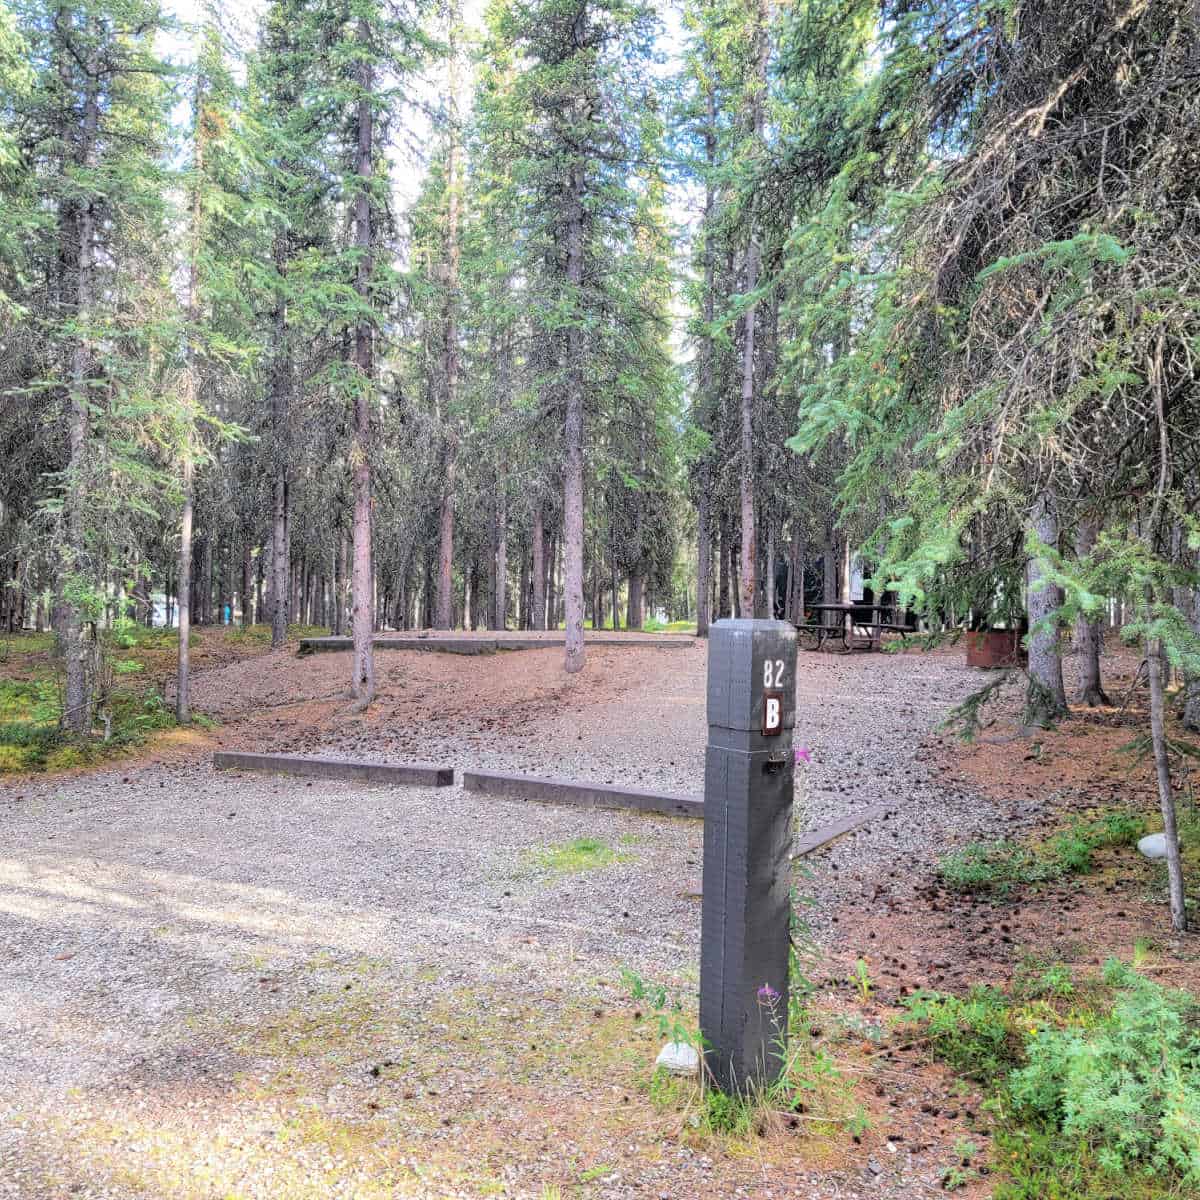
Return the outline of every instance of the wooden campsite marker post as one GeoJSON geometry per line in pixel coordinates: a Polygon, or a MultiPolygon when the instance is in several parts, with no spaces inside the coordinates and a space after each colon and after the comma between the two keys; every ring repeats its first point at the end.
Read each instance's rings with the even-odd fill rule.
{"type": "Polygon", "coordinates": [[[790,860],[793,800],[796,634],[787,622],[759,620],[721,620],[710,626],[707,692],[708,734],[705,774],[700,1024],[706,1047],[705,1066],[715,1084],[726,1092],[743,1092],[776,1079],[786,1052],[790,915],[790,860]]]}

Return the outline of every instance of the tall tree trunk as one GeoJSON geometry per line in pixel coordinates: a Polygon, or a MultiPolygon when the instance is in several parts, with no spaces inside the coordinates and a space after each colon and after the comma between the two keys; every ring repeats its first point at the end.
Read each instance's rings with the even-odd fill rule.
{"type": "Polygon", "coordinates": [[[242,626],[248,628],[254,623],[254,573],[252,535],[250,528],[245,528],[242,549],[241,589],[242,626]]]}
{"type": "Polygon", "coordinates": [[[619,598],[619,580],[615,555],[610,560],[610,575],[613,627],[614,631],[620,629],[619,598]]]}
{"type": "Polygon", "coordinates": [[[437,610],[437,626],[441,629],[453,628],[453,582],[454,504],[458,458],[458,379],[459,369],[458,330],[460,167],[460,138],[458,114],[458,71],[457,38],[460,9],[459,0],[450,0],[448,18],[448,119],[449,139],[446,186],[447,204],[443,362],[445,400],[442,417],[446,425],[439,524],[439,568],[437,610]]]}
{"type": "MultiPolygon", "coordinates": [[[[87,570],[86,519],[90,432],[91,321],[94,292],[94,253],[95,223],[91,197],[87,195],[69,206],[70,214],[66,221],[67,237],[75,244],[68,246],[68,260],[75,263],[74,315],[77,327],[71,355],[68,434],[69,446],[68,480],[65,508],[67,545],[61,572],[60,604],[65,676],[63,723],[76,734],[85,734],[91,729],[94,681],[94,629],[78,605],[69,598],[87,570]]],[[[100,115],[98,59],[93,51],[87,61],[78,162],[86,174],[93,170],[100,115]]],[[[63,45],[61,69],[69,85],[71,70],[66,58],[73,50],[63,45]]]]}
{"type": "Polygon", "coordinates": [[[214,548],[215,535],[211,533],[204,537],[200,594],[199,598],[201,607],[201,622],[206,625],[213,624],[214,563],[215,559],[214,548]]]}
{"type": "Polygon", "coordinates": [[[272,608],[272,648],[282,648],[286,643],[289,614],[290,579],[289,574],[290,550],[288,535],[288,524],[289,486],[286,467],[281,466],[276,469],[273,485],[271,578],[272,608]]]}
{"type": "Polygon", "coordinates": [[[729,521],[726,513],[721,512],[719,527],[718,565],[718,619],[728,619],[732,614],[731,597],[730,565],[732,552],[729,521]]]}
{"type": "Polygon", "coordinates": [[[800,530],[794,530],[790,545],[786,609],[785,614],[786,619],[795,624],[801,624],[803,618],[802,609],[803,605],[800,563],[801,557],[800,530]]]}
{"type": "Polygon", "coordinates": [[[548,537],[545,558],[545,575],[546,579],[545,598],[545,611],[543,625],[543,629],[556,629],[558,625],[558,609],[559,541],[557,530],[548,537]]]}
{"type": "MultiPolygon", "coordinates": [[[[755,467],[754,409],[755,387],[755,321],[757,304],[750,303],[744,317],[741,405],[740,514],[741,518],[740,609],[745,614],[753,615],[755,608],[756,578],[755,467]]],[[[750,130],[756,152],[763,138],[767,65],[769,48],[767,25],[767,0],[758,0],[755,29],[755,62],[750,103],[750,130]]],[[[759,249],[754,221],[751,219],[745,262],[745,294],[751,295],[758,287],[759,249]]]]}
{"type": "MultiPolygon", "coordinates": [[[[176,720],[180,725],[190,722],[190,628],[193,551],[194,493],[195,460],[191,429],[189,428],[183,452],[182,486],[183,502],[180,525],[179,578],[179,623],[176,692],[176,720]]],[[[198,402],[198,388],[196,354],[196,335],[200,311],[199,274],[203,214],[202,195],[202,179],[207,126],[204,117],[204,79],[202,71],[197,77],[194,102],[194,179],[191,198],[188,288],[186,308],[188,321],[187,350],[188,401],[194,407],[198,402]]],[[[194,421],[194,412],[188,416],[194,421]]]]}
{"type": "MultiPolygon", "coordinates": [[[[703,427],[712,435],[709,426],[712,416],[714,347],[711,329],[715,313],[715,261],[713,228],[716,204],[715,170],[716,162],[716,96],[711,81],[706,89],[705,163],[706,167],[703,255],[703,311],[705,324],[699,385],[703,427]]],[[[711,505],[712,467],[712,450],[707,448],[701,460],[699,478],[697,549],[697,637],[707,637],[710,620],[709,598],[710,588],[709,578],[712,553],[711,505]]]]}
{"type": "Polygon", "coordinates": [[[256,558],[255,569],[255,624],[262,624],[264,615],[264,559],[266,555],[266,547],[260,544],[256,558]]]}
{"type": "MultiPolygon", "coordinates": [[[[584,332],[578,319],[571,322],[567,331],[567,359],[564,440],[565,457],[563,523],[565,558],[565,671],[570,674],[578,673],[585,666],[584,625],[584,506],[583,483],[584,455],[584,332]]],[[[581,303],[581,291],[584,274],[584,178],[582,162],[575,158],[569,162],[567,179],[566,248],[566,278],[573,308],[581,303]]],[[[586,7],[581,6],[583,22],[586,26],[586,7]]]]}
{"type": "MultiPolygon", "coordinates": [[[[353,661],[351,686],[358,712],[366,709],[375,697],[376,685],[373,646],[374,627],[371,512],[371,411],[374,377],[372,324],[361,317],[354,330],[354,363],[360,377],[355,388],[351,455],[354,506],[353,524],[352,611],[353,661]]],[[[372,68],[365,59],[358,64],[357,142],[355,160],[358,188],[354,206],[354,242],[359,255],[355,289],[365,311],[371,306],[370,281],[373,269],[373,237],[370,189],[374,170],[373,157],[372,68]]],[[[364,53],[371,40],[366,20],[360,17],[357,30],[364,53]]]]}
{"type": "Polygon", "coordinates": [[[539,502],[534,510],[532,534],[532,608],[530,628],[534,630],[542,630],[546,628],[545,596],[545,569],[544,565],[545,543],[543,516],[543,505],[539,502]]]}
{"type": "MultiPolygon", "coordinates": [[[[1057,623],[1047,628],[1039,628],[1059,606],[1058,589],[1048,581],[1046,566],[1036,554],[1027,563],[1027,611],[1030,628],[1029,643],[1029,678],[1025,708],[1025,723],[1030,726],[1047,727],[1068,711],[1064,686],[1057,623]]],[[[1044,545],[1053,548],[1059,543],[1059,528],[1056,499],[1050,492],[1043,492],[1035,499],[1030,516],[1030,529],[1044,545]]]]}
{"type": "MultiPolygon", "coordinates": [[[[493,577],[491,623],[494,629],[502,631],[506,628],[508,611],[508,479],[506,447],[499,446],[496,456],[494,503],[495,535],[493,545],[492,573],[493,577]]],[[[502,430],[509,408],[510,367],[511,359],[511,337],[509,329],[505,328],[501,335],[497,360],[497,428],[502,430]]]]}
{"type": "Polygon", "coordinates": [[[334,592],[333,632],[335,636],[343,636],[345,627],[345,620],[347,581],[347,540],[344,533],[339,530],[337,535],[338,543],[334,592]]]}
{"type": "MultiPolygon", "coordinates": [[[[835,553],[835,546],[832,526],[826,523],[825,534],[822,555],[822,599],[825,604],[835,603],[837,597],[837,571],[835,553]]],[[[837,613],[825,612],[823,624],[833,627],[838,623],[837,613]]]]}
{"type": "Polygon", "coordinates": [[[644,583],[643,576],[639,573],[631,573],[628,577],[628,591],[626,611],[626,629],[639,630],[644,627],[644,583]]]}
{"type": "Polygon", "coordinates": [[[765,562],[764,581],[764,596],[762,616],[769,620],[774,620],[780,615],[776,610],[775,562],[776,557],[775,526],[773,521],[768,518],[767,523],[767,550],[765,562]]]}
{"type": "Polygon", "coordinates": [[[182,475],[183,507],[180,524],[179,577],[178,601],[179,613],[178,653],[175,715],[179,725],[190,722],[190,639],[192,540],[193,512],[193,464],[190,442],[185,450],[182,475]]]}
{"type": "MultiPolygon", "coordinates": [[[[1101,654],[1103,646],[1103,616],[1090,617],[1081,611],[1076,619],[1075,648],[1079,657],[1079,701],[1091,707],[1110,706],[1111,701],[1103,689],[1101,678],[1101,654]]],[[[1099,522],[1093,517],[1088,516],[1080,523],[1076,538],[1076,556],[1081,559],[1088,557],[1093,551],[1099,532],[1099,522]]]]}
{"type": "Polygon", "coordinates": [[[506,483],[497,492],[496,534],[494,559],[495,581],[493,592],[493,625],[496,630],[503,631],[507,624],[508,601],[507,508],[506,483]]]}
{"type": "Polygon", "coordinates": [[[531,617],[531,599],[530,595],[531,583],[530,554],[522,554],[520,573],[518,627],[523,630],[528,630],[533,628],[531,617]]]}
{"type": "Polygon", "coordinates": [[[710,573],[712,550],[711,505],[709,494],[711,483],[709,466],[702,465],[700,473],[701,493],[698,500],[696,612],[697,637],[707,637],[710,621],[710,594],[711,590],[710,573]]]}

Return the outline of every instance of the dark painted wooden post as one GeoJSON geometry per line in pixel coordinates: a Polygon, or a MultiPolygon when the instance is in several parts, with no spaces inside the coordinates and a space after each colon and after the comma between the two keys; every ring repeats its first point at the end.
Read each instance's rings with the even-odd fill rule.
{"type": "Polygon", "coordinates": [[[710,627],[707,698],[709,732],[705,774],[700,1024],[706,1045],[705,1064],[713,1082],[724,1091],[747,1091],[778,1077],[786,1047],[790,906],[796,646],[795,629],[786,622],[739,619],[717,621],[710,627]]]}

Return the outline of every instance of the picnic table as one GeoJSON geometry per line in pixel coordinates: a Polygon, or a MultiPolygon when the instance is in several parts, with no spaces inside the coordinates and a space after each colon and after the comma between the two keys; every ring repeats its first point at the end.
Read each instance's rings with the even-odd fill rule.
{"type": "Polygon", "coordinates": [[[807,606],[805,622],[795,626],[801,639],[805,633],[814,634],[817,643],[811,649],[820,650],[825,641],[841,641],[844,651],[848,653],[855,649],[878,650],[882,648],[882,633],[887,632],[898,632],[903,636],[912,631],[910,626],[898,623],[892,604],[871,601],[818,603],[807,606]],[[841,620],[828,623],[820,619],[825,614],[837,614],[841,620]],[[856,630],[863,632],[856,641],[856,630]]]}

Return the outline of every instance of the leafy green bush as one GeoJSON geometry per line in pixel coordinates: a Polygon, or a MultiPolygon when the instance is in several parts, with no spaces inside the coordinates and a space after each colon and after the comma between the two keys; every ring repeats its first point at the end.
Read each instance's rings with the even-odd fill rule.
{"type": "Polygon", "coordinates": [[[997,1115],[994,1162],[1006,1172],[995,1192],[996,1200],[1135,1200],[1191,1194],[1200,1183],[1200,1004],[1188,994],[1163,987],[1124,964],[1110,959],[1100,977],[1076,981],[1062,964],[1030,962],[1017,977],[1014,997],[990,986],[973,989],[965,998],[924,992],[909,998],[906,1019],[926,1037],[935,1054],[960,1073],[992,1089],[985,1107],[997,1115]]]}
{"type": "Polygon", "coordinates": [[[1200,1010],[1193,998],[1143,978],[1126,965],[1110,959],[1104,970],[1105,983],[1117,990],[1110,1011],[1092,1028],[1045,1029],[1030,1035],[1025,1045],[1026,1065],[1011,1074],[1008,1085],[1014,1103],[1028,1114],[1054,1123],[1066,1137],[1086,1141],[1102,1168],[1113,1173],[1136,1169],[1158,1172],[1171,1167],[1187,1182],[1200,1185],[1200,1010]]]}
{"type": "Polygon", "coordinates": [[[1145,820],[1128,813],[1112,812],[1097,822],[1077,822],[1049,841],[1049,852],[1053,861],[1067,874],[1084,874],[1092,868],[1092,854],[1099,849],[1134,843],[1145,832],[1145,820]]]}

